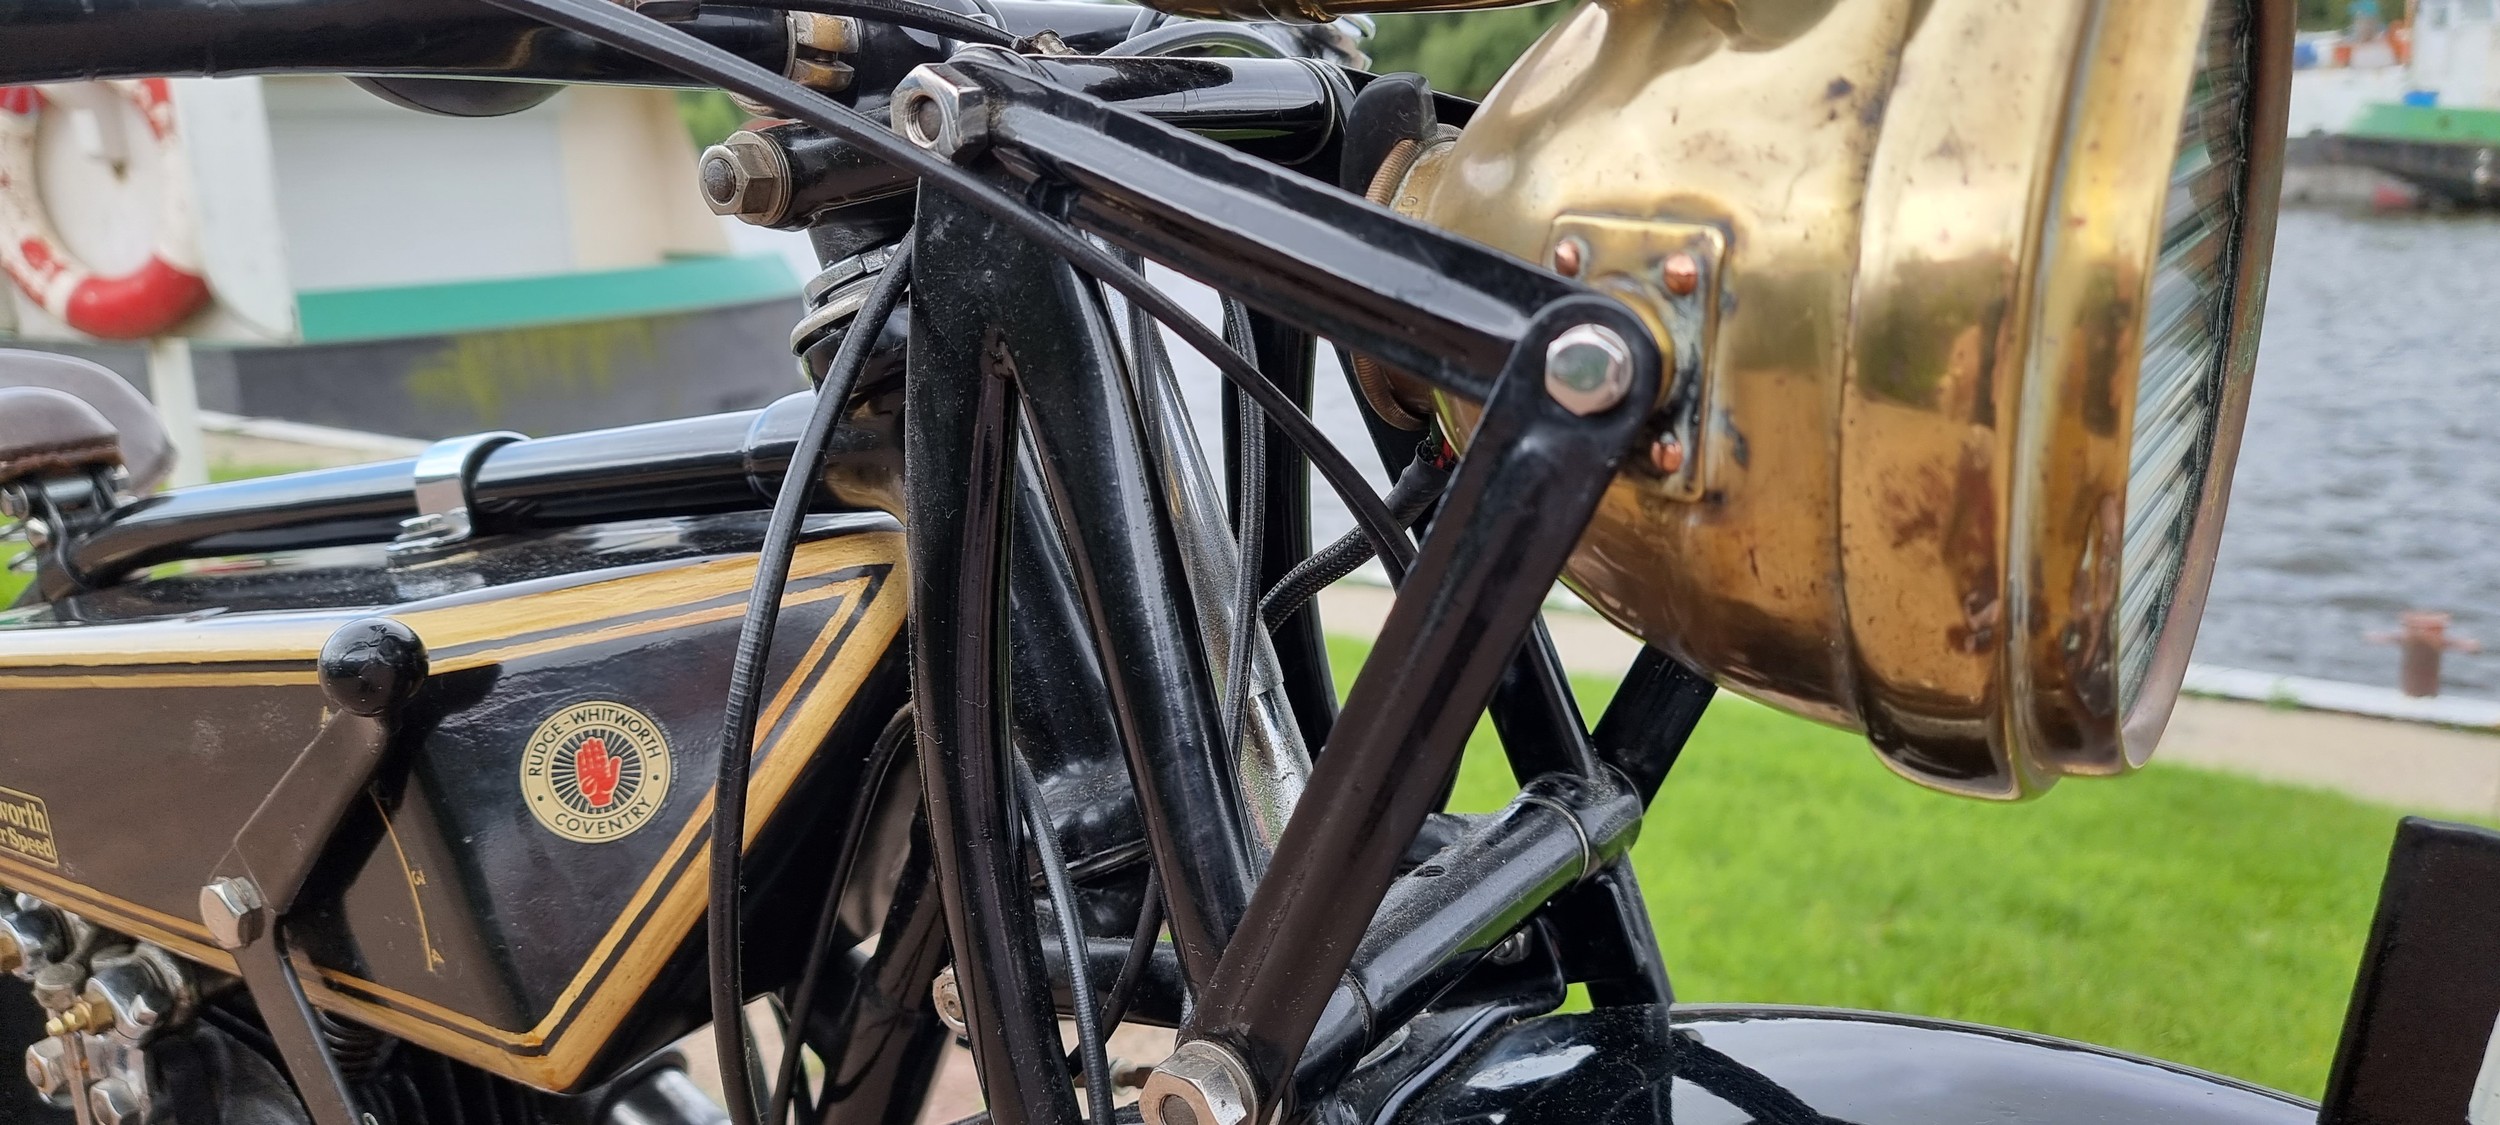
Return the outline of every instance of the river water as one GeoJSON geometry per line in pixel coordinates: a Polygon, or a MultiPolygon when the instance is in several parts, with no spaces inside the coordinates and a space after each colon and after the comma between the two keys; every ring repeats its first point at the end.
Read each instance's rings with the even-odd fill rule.
{"type": "Polygon", "coordinates": [[[2453,613],[2452,635],[2480,638],[2494,653],[2450,655],[2445,664],[2445,692],[2500,699],[2500,217],[2387,215],[2299,208],[2283,213],[2252,403],[2212,595],[2195,656],[2200,662],[2393,686],[2398,661],[2393,647],[2367,643],[2366,634],[2394,629],[2398,612],[2412,607],[2453,613]]]}

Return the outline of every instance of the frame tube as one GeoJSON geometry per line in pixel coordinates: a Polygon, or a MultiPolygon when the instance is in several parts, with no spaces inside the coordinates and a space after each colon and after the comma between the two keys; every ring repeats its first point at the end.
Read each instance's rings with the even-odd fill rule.
{"type": "Polygon", "coordinates": [[[941,896],[932,885],[933,850],[924,824],[915,820],[903,866],[897,877],[877,948],[858,977],[848,1004],[838,1013],[824,1012],[825,1020],[811,1019],[806,1032],[826,1064],[819,1125],[879,1125],[922,1105],[951,1036],[928,1001],[930,985],[947,956],[947,937],[941,896]]]}
{"type": "Polygon", "coordinates": [[[1294,1079],[1302,1105],[1331,1090],[1383,1035],[1411,1019],[1462,977],[1556,893],[1600,874],[1636,840],[1643,810],[1631,788],[1603,773],[1587,778],[1555,773],[1531,780],[1511,802],[1393,885],[1377,911],[1382,923],[1364,935],[1343,988],[1359,988],[1358,1004],[1331,1003],[1303,1055],[1294,1079]]]}
{"type": "MultiPolygon", "coordinates": [[[[1026,881],[1013,770],[1007,678],[1007,545],[1013,501],[1016,385],[1006,351],[982,320],[943,312],[914,318],[911,351],[915,377],[906,404],[907,461],[913,467],[907,502],[912,591],[913,686],[930,837],[937,843],[937,868],[977,1065],[997,1122],[1074,1121],[1077,1105],[1063,1067],[1032,895],[1026,881]]],[[[919,293],[960,293],[992,266],[987,223],[967,216],[959,204],[925,199],[914,250],[919,293]]]]}
{"type": "MultiPolygon", "coordinates": [[[[1068,305],[1029,329],[1036,336],[1083,337],[1088,353],[1063,363],[1023,365],[1029,429],[1064,529],[1142,811],[1185,976],[1202,986],[1237,926],[1257,876],[1252,831],[1225,747],[1211,675],[1181,551],[1155,476],[1150,446],[1111,350],[1100,305],[1071,269],[1035,249],[1068,305]]],[[[1031,294],[969,296],[975,300],[1032,302],[1031,294]]]]}
{"type": "Polygon", "coordinates": [[[1537,319],[1506,370],[1421,553],[1315,769],[1312,784],[1185,1036],[1221,1038],[1241,1050],[1262,1098],[1281,1097],[1332,989],[1353,958],[1405,848],[1434,806],[1468,736],[1623,453],[1629,448],[1659,389],[1655,345],[1632,313],[1609,299],[1561,301],[1537,319]],[[1545,393],[1542,342],[1580,322],[1606,324],[1633,348],[1631,393],[1610,410],[1583,417],[1565,409],[1545,393]]]}
{"type": "Polygon", "coordinates": [[[1063,186],[1067,217],[1079,227],[1224,290],[1301,328],[1420,376],[1466,399],[1480,402],[1539,312],[1560,299],[1595,292],[1531,264],[1449,235],[1317,181],[1298,176],[1038,77],[1022,59],[989,48],[969,48],[947,64],[981,86],[990,103],[989,144],[1017,178],[1063,186]]]}

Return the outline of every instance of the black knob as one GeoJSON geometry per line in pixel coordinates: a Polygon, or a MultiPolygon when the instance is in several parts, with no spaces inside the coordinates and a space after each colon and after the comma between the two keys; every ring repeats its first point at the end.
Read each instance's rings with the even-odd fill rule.
{"type": "Polygon", "coordinates": [[[380,716],[410,699],[428,672],[428,658],[422,642],[408,626],[390,617],[371,617],[354,620],[332,633],[320,654],[318,672],[321,686],[333,706],[363,716],[380,716]]]}

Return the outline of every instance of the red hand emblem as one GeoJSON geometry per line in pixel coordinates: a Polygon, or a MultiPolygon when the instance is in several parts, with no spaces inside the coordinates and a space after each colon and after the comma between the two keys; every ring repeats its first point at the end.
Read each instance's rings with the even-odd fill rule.
{"type": "Polygon", "coordinates": [[[576,752],[574,763],[577,785],[588,804],[595,809],[606,808],[612,801],[621,773],[622,759],[610,755],[603,739],[595,736],[584,740],[576,752]]]}

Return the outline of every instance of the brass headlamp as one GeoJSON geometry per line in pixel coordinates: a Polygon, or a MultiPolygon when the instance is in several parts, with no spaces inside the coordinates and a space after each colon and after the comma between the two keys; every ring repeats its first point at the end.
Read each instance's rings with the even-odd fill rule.
{"type": "MultiPolygon", "coordinates": [[[[2253,364],[2277,193],[2292,23],[2286,0],[1597,0],[1557,25],[1504,79],[1459,138],[1419,157],[1393,197],[1404,211],[1623,295],[1686,358],[1662,407],[1654,458],[1637,458],[1610,489],[1566,576],[1599,611],[1734,689],[1816,719],[1863,730],[1896,771],[1939,789],[2004,799],[2039,791],[2064,774],[2115,774],[2142,764],[2168,720],[2208,585],[2253,364]]],[[[1463,406],[1442,404],[1455,434],[1472,424],[1463,406]]]]}

